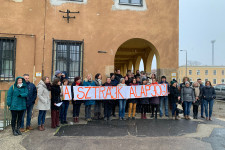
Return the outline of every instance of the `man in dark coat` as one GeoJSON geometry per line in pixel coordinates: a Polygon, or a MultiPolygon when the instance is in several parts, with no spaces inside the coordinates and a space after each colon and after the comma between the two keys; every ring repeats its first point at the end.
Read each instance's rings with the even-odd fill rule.
{"type": "Polygon", "coordinates": [[[26,131],[24,129],[24,120],[25,114],[27,111],[26,127],[27,130],[33,130],[33,128],[29,125],[31,125],[30,121],[31,122],[32,113],[33,107],[35,103],[35,101],[37,97],[37,90],[35,85],[29,81],[29,74],[24,74],[23,76],[26,82],[28,91],[28,96],[26,100],[26,109],[23,114],[21,125],[20,131],[22,132],[26,131]]]}

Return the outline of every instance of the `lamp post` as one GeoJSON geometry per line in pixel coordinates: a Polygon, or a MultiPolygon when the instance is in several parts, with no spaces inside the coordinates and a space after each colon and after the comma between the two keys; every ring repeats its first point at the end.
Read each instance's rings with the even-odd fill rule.
{"type": "Polygon", "coordinates": [[[211,41],[212,45],[212,66],[214,66],[214,44],[216,41],[217,40],[213,40],[211,41]]]}
{"type": "Polygon", "coordinates": [[[186,78],[187,76],[187,50],[179,50],[182,51],[186,52],[186,78]]]}

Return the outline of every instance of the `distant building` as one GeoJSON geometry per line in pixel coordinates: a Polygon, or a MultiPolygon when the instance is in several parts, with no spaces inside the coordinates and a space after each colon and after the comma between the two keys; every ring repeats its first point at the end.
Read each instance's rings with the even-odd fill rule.
{"type": "MultiPolygon", "coordinates": [[[[211,81],[211,82],[213,86],[217,84],[224,84],[225,82],[225,66],[188,66],[187,69],[187,75],[190,79],[191,82],[197,81],[197,79],[201,78],[204,83],[207,81],[211,81]]],[[[180,66],[178,70],[178,82],[181,83],[183,79],[186,75],[186,66],[180,66]]]]}

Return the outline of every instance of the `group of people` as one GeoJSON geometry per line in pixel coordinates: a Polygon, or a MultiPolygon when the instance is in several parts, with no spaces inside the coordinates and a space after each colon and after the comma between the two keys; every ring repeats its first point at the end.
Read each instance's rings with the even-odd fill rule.
{"type": "Polygon", "coordinates": [[[26,130],[33,130],[31,123],[32,112],[35,102],[38,96],[37,109],[39,110],[38,119],[38,131],[45,131],[45,120],[47,111],[51,109],[51,127],[54,128],[59,127],[60,124],[67,124],[67,113],[70,101],[63,99],[63,86],[69,86],[67,85],[76,86],[133,86],[155,84],[167,84],[168,96],[142,98],[111,100],[77,100],[74,96],[72,87],[72,96],[71,100],[73,105],[73,119],[74,123],[79,123],[80,110],[81,104],[85,104],[85,118],[88,122],[92,120],[91,108],[94,106],[94,115],[93,119],[97,120],[102,119],[106,121],[111,121],[112,117],[116,117],[115,109],[119,104],[119,120],[126,120],[125,113],[127,109],[128,115],[127,120],[135,119],[137,108],[141,114],[141,119],[147,119],[146,115],[150,106],[151,118],[157,119],[158,113],[161,118],[163,116],[163,112],[165,109],[165,116],[169,118],[169,107],[172,111],[172,118],[178,121],[180,111],[177,107],[180,103],[183,107],[183,111],[185,119],[190,120],[190,110],[193,103],[193,111],[194,119],[197,119],[198,115],[198,108],[201,104],[201,116],[202,118],[206,117],[206,120],[212,120],[212,114],[213,102],[215,98],[215,91],[208,80],[203,87],[200,78],[197,82],[191,83],[190,82],[188,77],[184,77],[183,83],[179,85],[176,80],[172,80],[170,84],[166,81],[166,77],[162,76],[159,83],[157,82],[156,75],[152,73],[151,77],[147,77],[146,73],[137,71],[135,75],[129,69],[127,73],[123,78],[118,68],[115,73],[111,73],[109,77],[105,78],[107,82],[103,83],[101,74],[99,73],[95,75],[95,79],[92,79],[91,74],[88,74],[82,83],[81,77],[75,77],[73,82],[71,84],[65,74],[58,70],[55,72],[55,76],[52,83],[50,82],[50,78],[45,76],[40,81],[36,87],[34,84],[29,82],[29,75],[25,73],[23,77],[17,77],[15,82],[9,89],[7,97],[7,104],[11,110],[12,118],[11,124],[13,133],[15,136],[20,135],[26,130]],[[24,117],[27,113],[26,128],[24,128],[24,117]],[[102,108],[104,108],[104,113],[102,113],[102,108]],[[208,105],[209,107],[209,114],[208,111],[208,105]],[[204,109],[205,111],[205,117],[204,114],[204,109]]]}

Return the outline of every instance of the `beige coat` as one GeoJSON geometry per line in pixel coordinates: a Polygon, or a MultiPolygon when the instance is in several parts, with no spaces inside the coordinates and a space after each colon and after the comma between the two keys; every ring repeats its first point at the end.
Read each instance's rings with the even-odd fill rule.
{"type": "Polygon", "coordinates": [[[40,110],[49,110],[50,108],[51,103],[50,98],[50,92],[47,88],[47,87],[43,81],[41,79],[37,86],[37,92],[38,100],[37,109],[40,110]]]}

